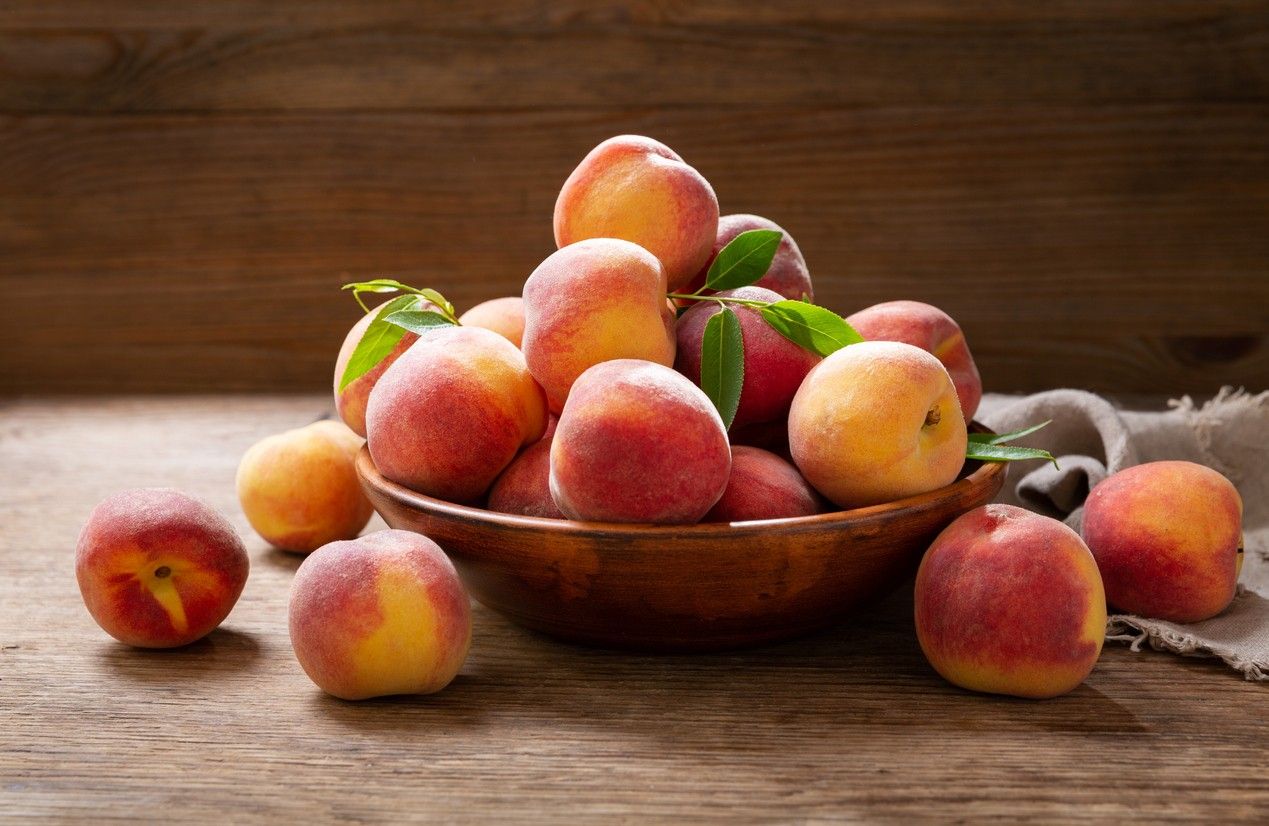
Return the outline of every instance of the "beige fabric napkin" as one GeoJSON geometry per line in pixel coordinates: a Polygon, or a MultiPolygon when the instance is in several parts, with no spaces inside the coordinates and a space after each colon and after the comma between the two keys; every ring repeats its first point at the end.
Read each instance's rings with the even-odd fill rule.
{"type": "Polygon", "coordinates": [[[1015,464],[997,501],[1019,505],[1061,519],[1079,531],[1083,502],[1090,488],[1109,474],[1134,464],[1165,459],[1184,459],[1210,466],[1226,475],[1237,486],[1244,503],[1245,556],[1238,593],[1230,607],[1216,618],[1187,625],[1130,615],[1110,615],[1106,639],[1130,643],[1135,651],[1143,644],[1184,655],[1218,657],[1250,680],[1269,680],[1269,391],[1255,395],[1225,387],[1215,398],[1199,407],[1188,396],[1171,402],[1165,411],[1129,411],[1091,393],[1066,388],[1023,397],[988,394],[976,418],[997,432],[1009,431],[1052,418],[1052,424],[1018,443],[1048,449],[1059,459],[1060,469],[1034,462],[1015,464]]]}

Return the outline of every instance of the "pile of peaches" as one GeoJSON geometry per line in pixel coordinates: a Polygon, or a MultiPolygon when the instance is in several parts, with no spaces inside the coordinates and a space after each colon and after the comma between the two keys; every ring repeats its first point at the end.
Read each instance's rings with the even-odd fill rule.
{"type": "MultiPolygon", "coordinates": [[[[932,491],[954,481],[967,459],[1051,458],[1044,451],[976,442],[966,430],[983,393],[979,375],[959,325],[936,307],[911,301],[881,303],[844,318],[814,304],[809,270],[793,237],[757,215],[721,215],[711,184],[669,148],[649,138],[622,135],[597,145],[568,177],[555,204],[555,251],[528,276],[521,296],[489,300],[459,316],[444,295],[383,278],[347,286],[367,311],[348,333],[335,363],[334,396],[341,422],[325,421],[267,438],[243,455],[237,478],[239,501],[255,531],[277,547],[310,554],[298,570],[290,597],[290,632],[297,659],[318,687],[345,699],[439,690],[460,670],[471,640],[469,597],[440,546],[419,534],[388,530],[357,538],[372,513],[353,466],[363,440],[383,477],[428,496],[509,513],[553,519],[661,524],[776,519],[877,504],[932,491]],[[396,294],[373,310],[361,302],[365,294],[396,294]]],[[[1070,691],[1086,677],[1101,651],[1108,599],[1123,610],[1187,621],[1220,612],[1234,597],[1242,505],[1232,485],[1214,470],[1167,461],[1133,468],[1098,485],[1089,498],[1083,537],[1057,521],[1009,506],[986,506],[959,517],[934,541],[916,580],[916,629],[922,648],[940,675],[966,688],[1040,698],[1070,691]]],[[[227,616],[244,585],[249,565],[241,542],[222,515],[176,490],[121,492],[95,509],[80,539],[76,568],[86,604],[101,627],[127,644],[154,647],[184,645],[207,634],[227,616]]]]}

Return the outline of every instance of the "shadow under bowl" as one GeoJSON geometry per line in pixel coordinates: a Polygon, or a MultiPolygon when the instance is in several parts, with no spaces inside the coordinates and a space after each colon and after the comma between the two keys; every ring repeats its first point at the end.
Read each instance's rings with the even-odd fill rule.
{"type": "MultiPolygon", "coordinates": [[[[382,477],[365,447],[355,462],[362,484],[375,507],[391,527],[423,533],[441,545],[454,562],[471,594],[482,604],[524,626],[568,641],[600,646],[657,651],[709,651],[755,645],[794,637],[830,626],[857,608],[885,596],[912,574],[933,537],[960,514],[991,501],[1005,482],[1005,464],[968,462],[956,482],[932,492],[879,505],[812,516],[750,522],[661,525],[580,522],[512,515],[442,501],[413,491],[382,477]]],[[[975,422],[970,431],[990,432],[975,422]]]]}

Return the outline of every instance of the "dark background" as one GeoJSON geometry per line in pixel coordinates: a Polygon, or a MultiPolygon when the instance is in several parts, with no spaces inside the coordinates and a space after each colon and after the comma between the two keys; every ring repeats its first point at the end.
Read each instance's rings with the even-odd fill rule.
{"type": "Polygon", "coordinates": [[[964,326],[989,390],[1030,390],[1062,384],[1114,391],[1207,392],[1224,383],[1269,387],[1269,2],[957,2],[941,0],[854,2],[397,2],[0,0],[0,393],[321,390],[328,388],[334,354],[358,310],[337,285],[354,277],[389,276],[443,290],[461,309],[492,296],[517,293],[526,274],[552,249],[551,212],[559,185],[588,149],[609,135],[636,131],[666,141],[712,181],[725,212],[755,211],[782,223],[803,246],[820,302],[845,314],[882,299],[915,298],[941,305],[964,326]]]}

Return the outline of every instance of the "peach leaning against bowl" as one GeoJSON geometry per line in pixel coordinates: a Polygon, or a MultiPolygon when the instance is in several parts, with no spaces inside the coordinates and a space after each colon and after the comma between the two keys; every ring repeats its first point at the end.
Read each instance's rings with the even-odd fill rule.
{"type": "Polygon", "coordinates": [[[1139,465],[1117,472],[1095,486],[1086,500],[1082,526],[1083,535],[1101,570],[1109,603],[1120,611],[1177,622],[1198,622],[1223,612],[1234,599],[1242,558],[1241,497],[1231,481],[1213,469],[1187,461],[1159,461],[1139,465]]]}
{"type": "Polygon", "coordinates": [[[919,347],[936,356],[947,370],[956,388],[962,412],[967,422],[972,420],[982,398],[982,381],[961,328],[947,313],[931,305],[915,301],[899,300],[874,305],[848,316],[846,320],[866,340],[899,341],[919,347]]]}
{"type": "Polygon", "coordinates": [[[240,504],[251,525],[261,537],[277,548],[306,554],[331,541],[354,538],[365,526],[374,512],[360,485],[353,462],[362,440],[343,424],[329,421],[321,421],[264,438],[247,450],[239,463],[235,483],[240,504]]]}
{"type": "Polygon", "coordinates": [[[424,494],[454,502],[471,502],[481,497],[522,447],[540,438],[546,426],[547,414],[544,394],[528,371],[523,354],[504,337],[480,327],[439,327],[421,338],[384,373],[371,392],[367,409],[368,448],[380,472],[389,479],[424,494]]]}
{"type": "Polygon", "coordinates": [[[718,199],[707,180],[669,147],[648,137],[626,134],[608,139],[594,148],[571,173],[561,189],[554,210],[554,237],[559,248],[590,238],[619,238],[644,246],[664,264],[668,290],[674,291],[688,283],[707,261],[714,243],[719,220],[718,199]]]}
{"type": "Polygon", "coordinates": [[[624,359],[600,363],[579,376],[553,434],[550,458],[550,487],[553,499],[566,516],[575,520],[671,524],[698,522],[717,503],[728,483],[732,455],[723,421],[707,396],[684,376],[667,367],[650,362],[624,359]]]}
{"type": "Polygon", "coordinates": [[[945,368],[931,353],[905,343],[877,341],[852,344],[830,354],[809,373],[794,398],[788,420],[790,453],[802,475],[822,494],[842,508],[862,507],[925,493],[953,482],[964,463],[968,437],[955,389],[945,368]]]}
{"type": "Polygon", "coordinates": [[[472,640],[470,600],[451,562],[431,539],[412,532],[386,529],[357,539],[329,544],[307,557],[294,576],[290,591],[289,630],[294,652],[304,671],[318,687],[338,698],[350,700],[397,694],[428,694],[446,687],[460,671],[472,640]]]}
{"type": "Polygon", "coordinates": [[[615,359],[641,359],[669,366],[675,362],[674,314],[665,297],[665,272],[660,262],[647,250],[632,242],[600,237],[572,244],[550,255],[529,276],[524,287],[525,329],[522,347],[528,368],[546,393],[552,413],[560,411],[576,378],[592,365],[615,359]]]}
{"type": "Polygon", "coordinates": [[[1069,692],[1083,682],[1097,662],[1103,643],[1107,616],[1102,582],[1091,553],[1074,531],[1059,521],[1007,505],[986,505],[960,516],[938,535],[921,561],[915,584],[915,626],[920,646],[934,669],[952,684],[971,690],[1030,698],[1048,698],[1069,692]]]}
{"type": "Polygon", "coordinates": [[[76,576],[85,605],[98,625],[115,639],[135,647],[166,648],[190,644],[208,634],[227,617],[242,591],[249,573],[249,561],[243,543],[225,517],[200,500],[173,489],[149,488],[120,491],[102,501],[92,512],[79,537],[76,552],[76,576]]]}

